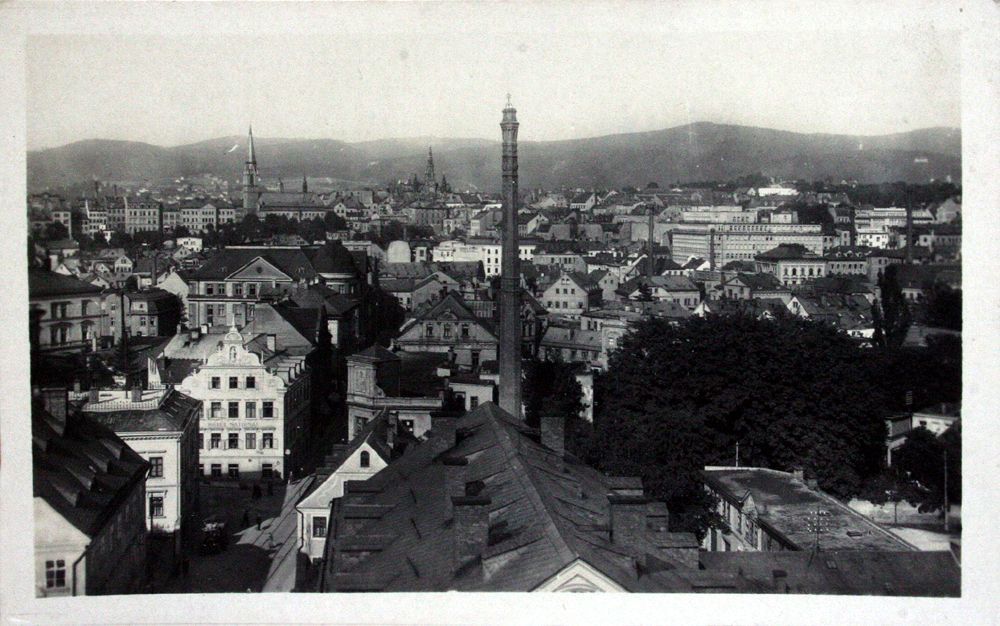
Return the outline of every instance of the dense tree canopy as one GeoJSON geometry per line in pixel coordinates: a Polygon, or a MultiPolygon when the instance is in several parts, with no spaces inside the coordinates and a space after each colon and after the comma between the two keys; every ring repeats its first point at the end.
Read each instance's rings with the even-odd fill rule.
{"type": "Polygon", "coordinates": [[[584,409],[581,386],[574,376],[572,367],[559,361],[547,360],[530,360],[524,362],[524,379],[523,394],[525,406],[525,419],[529,426],[538,427],[540,416],[547,415],[563,416],[567,418],[578,417],[584,409]]]}
{"type": "Polygon", "coordinates": [[[921,511],[930,511],[941,510],[944,505],[945,466],[947,462],[948,503],[952,504],[961,502],[962,495],[961,464],[961,433],[960,426],[956,424],[937,437],[925,428],[921,427],[910,432],[904,444],[893,453],[893,463],[892,470],[899,483],[904,485],[911,484],[917,489],[911,489],[909,499],[912,504],[918,505],[921,511]]]}
{"type": "Polygon", "coordinates": [[[643,322],[624,338],[620,349],[612,355],[608,373],[599,379],[595,439],[592,460],[607,471],[640,470],[652,492],[685,513],[684,522],[693,530],[702,530],[706,518],[699,472],[707,464],[734,464],[736,445],[739,441],[741,464],[788,470],[801,468],[818,479],[823,489],[843,497],[856,491],[864,478],[880,471],[884,448],[886,400],[875,374],[876,351],[864,350],[828,326],[792,319],[765,321],[736,317],[693,318],[677,327],[659,319],[643,322]]]}

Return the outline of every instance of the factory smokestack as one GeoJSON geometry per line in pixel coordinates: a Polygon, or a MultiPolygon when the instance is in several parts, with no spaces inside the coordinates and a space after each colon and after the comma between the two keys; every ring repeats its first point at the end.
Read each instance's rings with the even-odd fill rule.
{"type": "Polygon", "coordinates": [[[502,149],[503,225],[500,309],[500,352],[499,356],[500,392],[500,407],[515,417],[521,418],[521,340],[519,256],[517,208],[518,192],[517,137],[519,124],[516,118],[516,109],[512,106],[509,96],[504,110],[501,125],[503,142],[502,149]]]}

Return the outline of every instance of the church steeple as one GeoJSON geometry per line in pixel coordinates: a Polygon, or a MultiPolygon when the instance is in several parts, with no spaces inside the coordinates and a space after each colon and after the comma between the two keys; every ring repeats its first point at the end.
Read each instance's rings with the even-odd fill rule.
{"type": "Polygon", "coordinates": [[[302,180],[302,185],[301,189],[303,194],[308,193],[307,177],[304,174],[302,180]]]}
{"type": "Polygon", "coordinates": [[[256,212],[259,196],[258,183],[259,185],[259,175],[257,165],[251,124],[248,133],[248,150],[243,175],[243,207],[245,212],[249,213],[256,212]]]}
{"type": "Polygon", "coordinates": [[[425,177],[425,183],[430,191],[436,191],[436,186],[437,186],[434,166],[432,149],[429,145],[425,177]]]}

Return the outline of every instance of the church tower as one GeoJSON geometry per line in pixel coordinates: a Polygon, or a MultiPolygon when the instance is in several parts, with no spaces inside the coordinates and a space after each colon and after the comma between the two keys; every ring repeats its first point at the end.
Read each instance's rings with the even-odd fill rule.
{"type": "Polygon", "coordinates": [[[259,191],[257,188],[259,184],[259,176],[258,171],[251,125],[249,129],[248,138],[248,153],[243,174],[243,206],[245,214],[256,213],[258,207],[259,191]]]}
{"type": "Polygon", "coordinates": [[[517,135],[519,124],[516,118],[516,110],[512,105],[508,94],[507,106],[503,109],[502,128],[502,183],[503,219],[501,271],[499,368],[500,407],[517,418],[521,418],[521,338],[519,249],[517,221],[518,177],[517,148],[517,135]]]}
{"type": "Polygon", "coordinates": [[[427,163],[425,173],[425,185],[428,191],[432,192],[432,193],[437,191],[437,185],[434,166],[432,148],[429,146],[428,151],[427,163]]]}

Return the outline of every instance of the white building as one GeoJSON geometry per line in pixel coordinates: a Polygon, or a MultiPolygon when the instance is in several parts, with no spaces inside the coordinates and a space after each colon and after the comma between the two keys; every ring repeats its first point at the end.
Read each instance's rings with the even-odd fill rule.
{"type": "MultiPolygon", "coordinates": [[[[239,478],[245,475],[264,478],[281,477],[298,470],[297,463],[311,400],[311,378],[304,356],[292,356],[277,346],[275,335],[262,335],[247,339],[234,326],[224,336],[219,333],[177,335],[166,348],[163,354],[170,359],[188,359],[201,353],[203,362],[177,385],[178,390],[202,402],[203,408],[199,438],[200,472],[208,476],[239,478]]],[[[160,385],[159,362],[150,360],[150,386],[160,385]]]]}
{"type": "Polygon", "coordinates": [[[119,390],[93,391],[82,409],[88,417],[112,430],[151,466],[146,479],[146,525],[149,530],[174,534],[175,555],[179,553],[184,520],[192,520],[198,506],[198,443],[199,421],[202,409],[201,403],[179,392],[167,389],[136,390],[119,390]]]}

